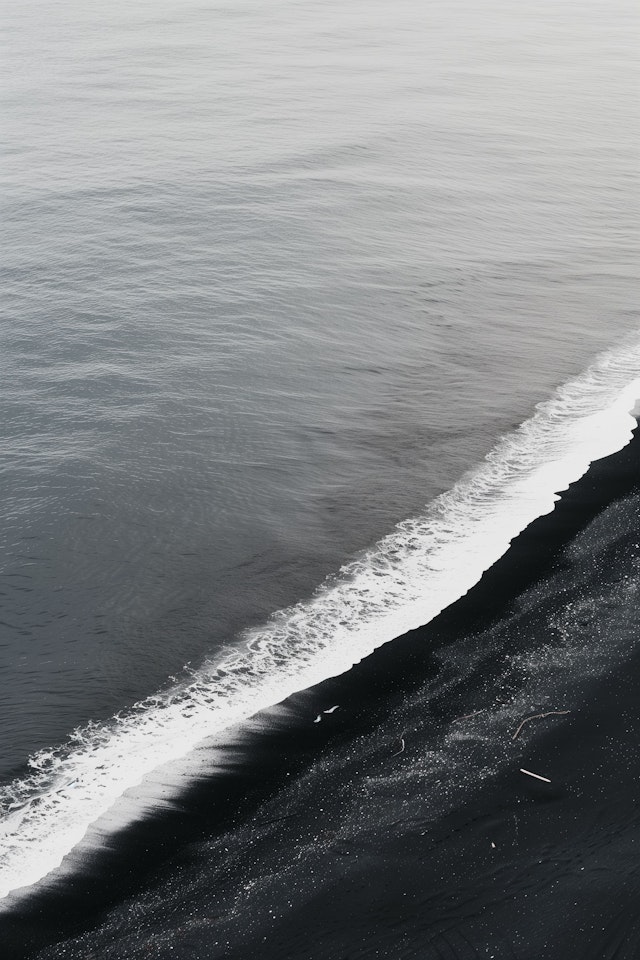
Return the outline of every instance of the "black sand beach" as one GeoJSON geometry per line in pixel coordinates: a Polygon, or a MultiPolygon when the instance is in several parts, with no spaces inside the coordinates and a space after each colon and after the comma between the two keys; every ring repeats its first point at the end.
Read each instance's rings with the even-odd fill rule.
{"type": "Polygon", "coordinates": [[[241,745],[229,750],[230,770],[192,787],[177,808],[114,837],[112,849],[96,856],[94,868],[60,882],[58,890],[26,900],[18,911],[0,918],[6,958],[100,957],[267,958],[451,958],[630,960],[640,955],[640,925],[636,919],[640,702],[638,695],[637,607],[640,440],[636,437],[622,452],[593,464],[587,475],[563,494],[553,513],[534,522],[470,593],[426,627],[385,646],[347,673],[292,698],[280,709],[257,718],[241,745]],[[513,739],[523,718],[553,711],[550,717],[530,720],[513,739]],[[547,783],[520,772],[521,767],[551,780],[547,783]]]}
{"type": "Polygon", "coordinates": [[[639,402],[637,4],[623,0],[525,5],[503,0],[337,0],[76,2],[38,0],[7,6],[2,16],[3,258],[0,279],[0,960],[472,960],[624,960],[640,956],[636,918],[637,646],[640,581],[640,438],[628,441],[639,402]],[[581,476],[551,510],[553,492],[581,476]]]}

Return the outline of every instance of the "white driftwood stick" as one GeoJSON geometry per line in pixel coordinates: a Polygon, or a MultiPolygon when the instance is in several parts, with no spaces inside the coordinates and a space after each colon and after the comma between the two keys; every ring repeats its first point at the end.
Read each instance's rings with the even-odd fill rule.
{"type": "Polygon", "coordinates": [[[547,783],[551,783],[550,779],[532,772],[527,770],[523,768],[520,768],[520,772],[529,776],[547,783]]]}

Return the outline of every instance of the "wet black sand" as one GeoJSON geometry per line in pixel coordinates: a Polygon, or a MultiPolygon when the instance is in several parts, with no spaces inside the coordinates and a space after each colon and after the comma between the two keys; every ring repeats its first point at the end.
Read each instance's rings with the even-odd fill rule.
{"type": "MultiPolygon", "coordinates": [[[[554,513],[535,522],[470,593],[428,626],[385,646],[350,672],[291,699],[283,712],[251,731],[241,752],[230,750],[231,771],[193,786],[174,813],[157,816],[115,838],[110,852],[95,858],[93,869],[61,884],[58,891],[26,901],[20,909],[0,918],[6,958],[49,957],[249,957],[342,960],[368,957],[419,958],[558,958],[626,960],[640,956],[637,788],[639,777],[640,699],[637,679],[640,656],[624,638],[625,655],[612,658],[611,668],[588,682],[578,677],[558,709],[571,701],[571,715],[532,723],[515,744],[505,730],[504,763],[495,775],[482,776],[483,745],[478,746],[477,776],[471,762],[465,787],[435,808],[430,802],[429,783],[396,778],[420,756],[444,742],[455,718],[483,709],[497,696],[492,686],[508,659],[544,643],[550,609],[619,579],[635,533],[635,493],[640,475],[640,442],[637,438],[620,453],[598,463],[563,496],[554,513]],[[630,497],[627,520],[589,572],[573,569],[563,550],[597,515],[622,497],[630,497]],[[520,593],[545,580],[558,584],[537,603],[521,606],[520,593]],[[369,804],[359,785],[379,777],[388,778],[369,804]],[[520,766],[550,776],[552,784],[538,782],[518,772],[520,766]],[[352,828],[358,803],[363,803],[362,830],[352,828]],[[314,725],[315,715],[337,703],[339,709],[314,725]],[[261,886],[264,892],[243,898],[238,891],[261,886]]],[[[532,712],[549,704],[531,703],[532,712]]]]}

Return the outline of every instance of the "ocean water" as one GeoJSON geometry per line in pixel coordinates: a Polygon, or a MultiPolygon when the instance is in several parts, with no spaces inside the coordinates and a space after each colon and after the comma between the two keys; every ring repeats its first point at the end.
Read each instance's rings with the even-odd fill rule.
{"type": "MultiPolygon", "coordinates": [[[[439,2],[148,2],[102,5],[36,0],[2,10],[2,215],[0,707],[0,881],[10,956],[86,956],[109,873],[100,853],[129,849],[126,829],[178,808],[194,782],[217,790],[220,769],[251,755],[244,723],[293,695],[348,672],[380,647],[430,622],[471,590],[529,524],[553,510],[559,493],[630,442],[640,391],[637,9],[630,1],[515,5],[504,0],[439,2]],[[73,923],[47,921],[35,939],[11,918],[55,892],[73,923]],[[91,873],[96,900],[74,914],[64,893],[91,873]]],[[[263,906],[225,914],[214,937],[195,924],[189,944],[167,936],[160,916],[126,940],[141,914],[127,900],[130,920],[109,924],[97,956],[177,956],[241,956],[263,906]]],[[[631,650],[628,594],[608,601],[626,623],[606,665],[571,659],[572,689],[619,666],[631,650]]],[[[339,757],[346,744],[321,759],[312,751],[293,778],[301,797],[317,764],[337,791],[365,784],[339,757]]],[[[197,866],[211,879],[247,826],[235,824],[197,866]]],[[[461,653],[480,630],[470,621],[451,643],[452,676],[472,684],[461,653]]],[[[271,892],[281,919],[310,899],[298,880],[271,892]]],[[[381,931],[352,947],[345,927],[326,956],[372,956],[381,931]]],[[[263,955],[312,956],[292,933],[285,949],[260,931],[263,955]]],[[[390,956],[429,956],[425,931],[387,948],[390,956]]],[[[533,696],[528,667],[517,684],[510,673],[511,710],[533,696]]],[[[415,783],[384,785],[395,819],[415,783]]],[[[518,656],[538,664],[544,644],[534,630],[518,656]]],[[[127,874],[134,900],[150,877],[130,860],[127,874]]],[[[303,700],[285,710],[286,721],[314,725],[303,700]]],[[[243,881],[263,890],[264,866],[242,865],[243,881]]],[[[289,810],[274,776],[269,803],[289,810]]],[[[162,857],[164,871],[183,847],[177,838],[162,857]]],[[[579,601],[595,612],[603,583],[579,601]]],[[[286,859],[297,841],[284,835],[278,857],[286,859]]],[[[199,838],[214,829],[198,809],[199,838]]],[[[271,712],[261,725],[285,723],[271,712]]]]}

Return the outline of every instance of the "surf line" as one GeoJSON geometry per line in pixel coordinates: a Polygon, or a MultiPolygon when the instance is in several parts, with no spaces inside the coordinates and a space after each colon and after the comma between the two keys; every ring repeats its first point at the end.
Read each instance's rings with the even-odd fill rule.
{"type": "MultiPolygon", "coordinates": [[[[345,671],[385,643],[428,622],[467,592],[506,551],[512,540],[537,517],[552,511],[560,493],[585,473],[593,461],[617,452],[629,442],[637,422],[632,414],[640,397],[640,335],[637,344],[602,355],[583,375],[565,384],[514,432],[500,440],[482,464],[425,508],[423,513],[398,525],[388,536],[341,570],[336,581],[246,635],[233,654],[203,666],[170,688],[153,695],[110,723],[77,729],[65,744],[30,758],[31,775],[0,788],[0,898],[29,887],[59,867],[65,856],[81,842],[91,827],[114,832],[154,803],[151,776],[159,767],[180,766],[206,738],[219,734],[295,693],[345,671]],[[73,780],[73,790],[62,789],[73,780]]],[[[188,773],[176,777],[175,792],[183,786],[188,773]]]]}

